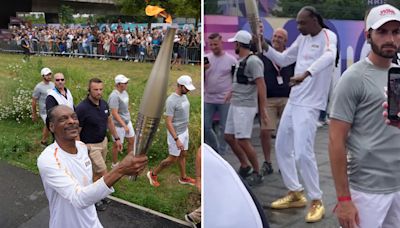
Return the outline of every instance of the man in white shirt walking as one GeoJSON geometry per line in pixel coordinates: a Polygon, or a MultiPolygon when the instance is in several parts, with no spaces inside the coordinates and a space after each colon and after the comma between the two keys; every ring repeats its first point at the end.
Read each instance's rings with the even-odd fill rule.
{"type": "Polygon", "coordinates": [[[290,47],[281,53],[263,43],[264,55],[281,67],[289,65],[296,62],[295,75],[291,80],[292,88],[282,116],[276,139],[276,156],[285,186],[289,189],[289,194],[271,203],[272,209],[281,209],[299,207],[306,207],[307,201],[303,192],[304,188],[299,180],[298,170],[302,178],[309,197],[312,201],[308,212],[305,218],[306,222],[316,222],[321,220],[325,212],[322,202],[322,192],[319,186],[319,175],[314,150],[314,142],[317,128],[316,124],[321,110],[325,110],[331,80],[334,68],[335,59],[337,52],[337,39],[335,34],[324,25],[322,17],[313,7],[305,6],[299,12],[296,19],[300,34],[290,47]]]}
{"type": "Polygon", "coordinates": [[[112,187],[119,179],[125,175],[138,175],[145,167],[147,163],[147,156],[135,157],[131,152],[113,169],[95,182],[92,182],[92,164],[88,155],[88,150],[84,143],[75,140],[79,134],[79,122],[76,114],[70,107],[63,105],[59,105],[49,110],[47,125],[50,131],[54,134],[55,142],[47,147],[38,158],[37,163],[45,191],[47,197],[49,201],[50,216],[49,227],[102,227],[97,215],[94,204],[114,191],[112,187]]]}
{"type": "Polygon", "coordinates": [[[74,109],[73,97],[72,96],[71,92],[65,86],[65,78],[63,74],[61,73],[56,73],[54,76],[55,84],[55,88],[49,91],[48,95],[46,99],[46,108],[47,112],[52,108],[55,106],[60,105],[66,105],[73,109],[74,109]]]}

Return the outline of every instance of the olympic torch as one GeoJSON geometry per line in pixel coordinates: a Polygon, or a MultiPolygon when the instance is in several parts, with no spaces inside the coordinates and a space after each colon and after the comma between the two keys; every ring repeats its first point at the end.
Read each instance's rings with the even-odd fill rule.
{"type": "Polygon", "coordinates": [[[257,0],[245,0],[245,5],[247,17],[253,34],[256,35],[257,39],[256,40],[256,44],[257,51],[258,53],[262,53],[262,43],[260,34],[260,30],[259,25],[260,21],[257,4],[257,0]]]}
{"type": "Polygon", "coordinates": [[[165,102],[169,78],[171,57],[172,53],[176,28],[169,27],[162,44],[158,55],[154,64],[146,85],[143,96],[141,100],[138,117],[137,118],[135,130],[135,144],[133,152],[134,155],[146,154],[151,144],[158,127],[163,111],[165,102]]]}

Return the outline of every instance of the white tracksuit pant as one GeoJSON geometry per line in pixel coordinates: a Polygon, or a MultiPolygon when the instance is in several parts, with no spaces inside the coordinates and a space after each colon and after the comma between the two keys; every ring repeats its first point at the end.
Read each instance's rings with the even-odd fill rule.
{"type": "Polygon", "coordinates": [[[294,191],[299,191],[303,190],[303,186],[299,183],[298,170],[302,177],[308,195],[311,200],[318,199],[322,199],[322,192],[319,186],[319,175],[314,150],[314,144],[317,127],[316,124],[317,123],[320,111],[313,108],[294,105],[287,103],[283,112],[277,134],[275,148],[277,161],[284,183],[289,190],[294,191]]]}

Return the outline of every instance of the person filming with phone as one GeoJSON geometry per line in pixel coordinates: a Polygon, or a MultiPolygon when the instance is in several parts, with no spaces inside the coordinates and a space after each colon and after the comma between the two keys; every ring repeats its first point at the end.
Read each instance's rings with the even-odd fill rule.
{"type": "Polygon", "coordinates": [[[388,83],[388,73],[390,68],[398,65],[392,64],[392,60],[400,46],[400,11],[391,5],[385,4],[371,9],[366,18],[365,34],[367,41],[371,44],[372,50],[366,58],[354,64],[343,73],[334,91],[330,115],[329,140],[329,151],[331,167],[337,195],[337,204],[334,211],[342,228],[357,227],[363,228],[388,227],[397,227],[400,222],[400,158],[399,154],[400,148],[400,129],[384,124],[385,120],[382,116],[382,103],[386,102],[385,87],[389,90],[388,83]]]}

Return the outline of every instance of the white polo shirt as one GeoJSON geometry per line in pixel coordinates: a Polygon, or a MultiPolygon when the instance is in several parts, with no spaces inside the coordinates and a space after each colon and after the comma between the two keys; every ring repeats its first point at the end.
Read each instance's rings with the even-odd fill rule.
{"type": "Polygon", "coordinates": [[[88,155],[87,148],[84,143],[77,141],[76,146],[78,151],[76,155],[64,152],[56,142],[48,146],[41,154],[38,158],[37,163],[45,191],[47,197],[49,201],[50,218],[49,227],[102,227],[97,215],[94,204],[114,191],[114,189],[107,186],[102,178],[92,184],[92,165],[88,155]]]}
{"type": "Polygon", "coordinates": [[[254,201],[234,169],[217,153],[210,147],[208,145],[204,144],[202,155],[203,157],[204,190],[203,194],[204,200],[204,227],[223,228],[239,227],[254,228],[259,228],[263,227],[261,218],[254,201]]]}
{"type": "Polygon", "coordinates": [[[334,71],[334,66],[337,49],[337,37],[331,30],[323,28],[320,33],[314,36],[309,35],[305,36],[300,34],[290,47],[286,49],[282,54],[270,47],[267,52],[262,53],[268,58],[279,66],[284,67],[296,62],[295,71],[295,75],[303,74],[304,72],[308,71],[312,74],[304,80],[301,84],[292,87],[288,102],[295,105],[309,107],[321,110],[325,110],[326,108],[330,86],[334,71]]]}

